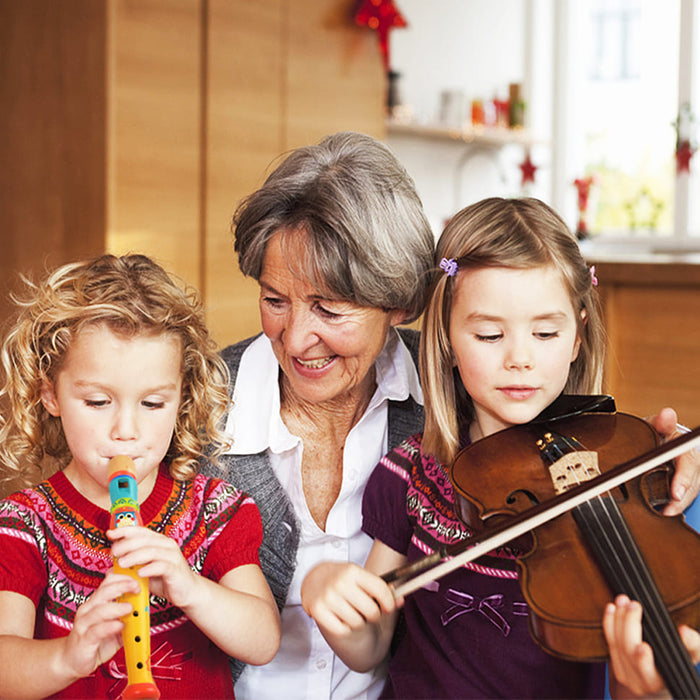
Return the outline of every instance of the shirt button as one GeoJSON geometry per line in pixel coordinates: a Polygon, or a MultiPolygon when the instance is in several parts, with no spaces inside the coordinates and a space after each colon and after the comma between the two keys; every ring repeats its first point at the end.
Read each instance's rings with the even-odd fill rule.
{"type": "Polygon", "coordinates": [[[342,544],[340,540],[341,539],[335,538],[337,539],[333,539],[331,543],[334,548],[336,549],[340,548],[342,544]]]}
{"type": "Polygon", "coordinates": [[[324,659],[318,659],[316,662],[316,667],[318,670],[322,670],[326,668],[328,662],[324,659]]]}

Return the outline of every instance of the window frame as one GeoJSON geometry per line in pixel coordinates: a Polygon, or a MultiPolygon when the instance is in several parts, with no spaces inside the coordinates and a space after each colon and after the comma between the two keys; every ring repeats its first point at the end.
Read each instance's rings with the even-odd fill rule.
{"type": "MultiPolygon", "coordinates": [[[[575,82],[572,78],[572,66],[568,64],[567,54],[576,38],[572,31],[572,4],[581,0],[552,0],[546,9],[541,0],[528,0],[530,7],[527,17],[527,43],[533,50],[538,34],[538,13],[550,10],[553,33],[550,68],[551,94],[551,201],[555,209],[563,213],[572,226],[576,221],[575,193],[571,184],[577,175],[571,135],[576,128],[573,111],[575,82]]],[[[700,210],[695,203],[700,197],[700,179],[697,172],[700,167],[700,154],[696,154],[691,161],[690,172],[676,175],[674,185],[674,208],[673,229],[669,237],[639,232],[632,236],[601,232],[592,236],[595,246],[601,246],[658,252],[696,250],[700,251],[700,210]]],[[[700,42],[698,28],[700,15],[699,0],[680,0],[677,114],[683,104],[690,104],[693,112],[700,112],[700,42]]],[[[543,67],[532,61],[525,69],[533,85],[541,79],[547,79],[543,67]]],[[[700,138],[700,123],[696,125],[696,138],[700,138]]]]}

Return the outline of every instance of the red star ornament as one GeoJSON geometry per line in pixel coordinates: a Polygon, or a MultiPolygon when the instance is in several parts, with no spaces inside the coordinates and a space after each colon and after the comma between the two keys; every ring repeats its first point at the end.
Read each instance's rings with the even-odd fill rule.
{"type": "Polygon", "coordinates": [[[527,152],[525,159],[519,166],[522,173],[521,186],[523,186],[528,182],[535,183],[535,173],[538,167],[534,165],[531,160],[530,154],[531,153],[527,152]]]}
{"type": "Polygon", "coordinates": [[[681,174],[683,172],[689,173],[690,167],[690,161],[696,150],[691,145],[689,141],[685,140],[678,145],[676,152],[677,174],[681,174]]]}
{"type": "Polygon", "coordinates": [[[389,31],[394,28],[403,28],[408,26],[406,21],[392,0],[362,0],[355,16],[355,22],[360,26],[366,26],[377,31],[379,36],[380,46],[385,68],[388,72],[390,66],[389,55],[389,31]]]}
{"type": "Polygon", "coordinates": [[[590,194],[590,190],[594,180],[593,176],[588,176],[583,178],[577,178],[574,182],[574,186],[576,187],[578,196],[578,207],[579,211],[585,211],[588,205],[588,199],[590,194]]]}
{"type": "Polygon", "coordinates": [[[576,232],[578,238],[583,239],[588,236],[587,221],[586,222],[588,204],[591,187],[594,182],[594,177],[590,174],[589,176],[578,178],[573,183],[577,190],[578,198],[578,213],[579,215],[576,232]]]}

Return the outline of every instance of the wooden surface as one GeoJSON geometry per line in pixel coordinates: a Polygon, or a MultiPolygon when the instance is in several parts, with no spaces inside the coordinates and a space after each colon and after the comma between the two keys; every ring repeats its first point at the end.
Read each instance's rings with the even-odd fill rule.
{"type": "Polygon", "coordinates": [[[284,54],[285,1],[275,0],[248,3],[210,0],[208,23],[208,78],[206,162],[205,231],[205,273],[201,291],[205,294],[209,326],[221,346],[260,331],[257,284],[245,279],[238,269],[230,228],[231,218],[238,201],[262,183],[268,166],[285,148],[284,127],[284,54]]]}
{"type": "Polygon", "coordinates": [[[228,0],[210,0],[208,12],[208,71],[207,102],[205,264],[203,285],[210,328],[222,346],[259,332],[258,285],[239,273],[230,230],[231,216],[242,199],[260,185],[281,156],[293,148],[316,142],[325,135],[344,129],[362,131],[381,138],[384,133],[384,78],[376,34],[352,24],[353,0],[275,0],[235,3],[228,0]]]}
{"type": "Polygon", "coordinates": [[[221,346],[260,331],[257,284],[243,278],[237,268],[230,229],[231,217],[240,200],[261,184],[273,161],[293,147],[318,141],[325,134],[347,128],[382,136],[384,128],[384,77],[375,33],[355,26],[352,20],[353,0],[111,0],[109,20],[109,231],[107,247],[111,252],[143,251],[162,261],[171,271],[200,290],[205,302],[209,327],[221,346]]]}
{"type": "Polygon", "coordinates": [[[381,138],[385,133],[385,81],[382,63],[379,59],[378,37],[376,32],[356,25],[353,21],[353,14],[357,7],[356,0],[304,0],[287,4],[286,15],[286,38],[285,76],[286,114],[285,123],[286,149],[318,141],[325,134],[345,130],[361,131],[381,138]]]}
{"type": "Polygon", "coordinates": [[[201,3],[190,0],[113,0],[109,4],[108,81],[109,112],[108,211],[107,250],[119,254],[136,251],[152,255],[175,274],[194,285],[200,282],[201,132],[201,14],[201,3]]]}
{"type": "Polygon", "coordinates": [[[68,2],[37,0],[0,0],[0,321],[4,324],[9,313],[14,313],[7,296],[9,290],[17,288],[19,273],[41,276],[45,270],[82,256],[98,254],[104,249],[106,160],[105,133],[106,114],[105,77],[105,5],[91,0],[72,0],[68,2]]]}
{"type": "Polygon", "coordinates": [[[678,410],[680,421],[691,427],[700,426],[700,264],[677,262],[648,262],[594,262],[602,296],[609,339],[606,375],[607,388],[615,397],[619,409],[642,416],[653,414],[666,405],[678,410]]]}

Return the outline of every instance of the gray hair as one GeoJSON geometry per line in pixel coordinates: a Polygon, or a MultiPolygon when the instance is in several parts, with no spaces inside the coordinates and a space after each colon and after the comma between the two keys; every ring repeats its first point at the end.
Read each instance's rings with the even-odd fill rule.
{"type": "Polygon", "coordinates": [[[366,306],[407,311],[407,323],[421,315],[425,302],[433,258],[434,238],[412,180],[390,149],[370,136],[353,132],[342,132],[326,137],[317,144],[293,150],[270,174],[262,187],[242,201],[233,218],[233,228],[240,269],[245,275],[260,279],[267,244],[274,235],[304,232],[307,245],[299,274],[333,297],[366,306]]]}

